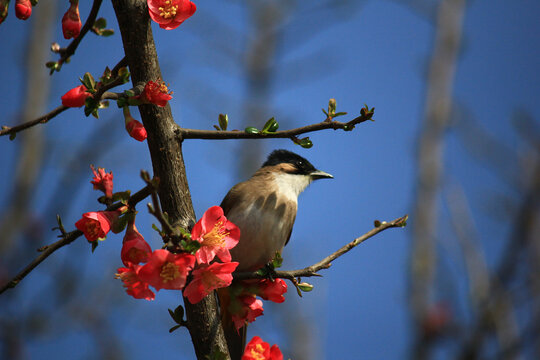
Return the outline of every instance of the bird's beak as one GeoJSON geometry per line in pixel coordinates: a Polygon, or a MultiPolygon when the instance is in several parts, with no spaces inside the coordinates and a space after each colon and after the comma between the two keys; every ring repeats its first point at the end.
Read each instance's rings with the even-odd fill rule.
{"type": "Polygon", "coordinates": [[[334,178],[332,175],[323,171],[317,170],[314,171],[310,173],[310,177],[314,180],[326,178],[334,178]]]}

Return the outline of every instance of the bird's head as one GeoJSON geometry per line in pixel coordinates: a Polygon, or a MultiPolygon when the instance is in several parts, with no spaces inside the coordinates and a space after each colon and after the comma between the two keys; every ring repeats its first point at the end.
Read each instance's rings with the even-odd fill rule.
{"type": "Polygon", "coordinates": [[[287,150],[279,149],[272,152],[262,166],[262,169],[269,169],[273,174],[280,187],[284,190],[289,187],[297,197],[313,180],[327,178],[334,178],[331,174],[325,172],[317,169],[306,159],[301,156],[287,150]]]}

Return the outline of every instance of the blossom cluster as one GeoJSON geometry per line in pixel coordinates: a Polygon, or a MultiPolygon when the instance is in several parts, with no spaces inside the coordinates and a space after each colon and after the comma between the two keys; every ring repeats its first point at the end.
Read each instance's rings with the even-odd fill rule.
{"type": "MultiPolygon", "coordinates": [[[[172,97],[167,85],[162,80],[148,81],[140,95],[129,96],[127,100],[123,98],[117,101],[119,107],[123,109],[126,130],[131,137],[139,141],[144,141],[147,137],[147,133],[143,124],[131,116],[128,106],[147,104],[152,104],[162,107],[166,106],[168,102],[172,97]]],[[[196,5],[188,0],[147,0],[148,9],[151,19],[158,23],[161,28],[171,30],[176,28],[195,13],[196,5]]],[[[85,106],[85,115],[92,114],[97,117],[97,111],[101,104],[100,98],[93,99],[93,96],[103,83],[94,84],[93,79],[89,82],[82,80],[83,84],[68,91],[61,98],[64,107],[80,107],[85,106]]],[[[79,0],[69,0],[70,6],[62,18],[62,29],[65,39],[77,38],[80,34],[82,25],[79,12],[79,0]]],[[[16,11],[19,18],[28,18],[32,10],[32,5],[29,0],[16,0],[16,11]]],[[[0,0],[0,23],[7,14],[7,8],[4,4],[5,0],[0,0]]],[[[50,62],[51,71],[59,70],[61,62],[50,62]]],[[[97,27],[97,21],[92,30],[98,34],[104,35],[103,31],[99,31],[105,23],[97,27]]],[[[131,89],[124,93],[134,93],[131,89]]]]}
{"type": "MultiPolygon", "coordinates": [[[[167,85],[162,80],[156,81],[148,81],[145,85],[143,90],[140,95],[132,96],[128,98],[120,105],[123,110],[125,125],[126,130],[131,137],[139,141],[144,141],[147,137],[147,133],[143,124],[132,116],[129,109],[129,105],[153,104],[161,107],[165,107],[170,99],[172,99],[172,91],[169,90],[167,85]]],[[[61,97],[62,105],[66,107],[81,107],[87,105],[87,98],[93,98],[93,93],[83,84],[71,89],[61,97]]],[[[96,85],[96,89],[103,85],[100,81],[96,85]]]]}
{"type": "MultiPolygon", "coordinates": [[[[181,290],[189,302],[193,304],[197,303],[216,289],[220,289],[220,296],[225,310],[229,315],[236,328],[239,329],[263,314],[263,303],[258,297],[278,303],[283,302],[287,286],[283,279],[270,279],[238,281],[234,283],[232,274],[240,263],[232,261],[230,250],[239,243],[240,229],[226,218],[221,207],[215,206],[208,209],[194,226],[190,234],[184,234],[188,242],[196,242],[195,246],[184,246],[184,250],[174,253],[166,249],[153,250],[135,226],[135,216],[126,205],[115,210],[87,212],[75,224],[78,229],[83,232],[87,240],[95,245],[97,240],[104,240],[110,231],[117,233],[125,229],[120,257],[124,266],[117,269],[116,277],[122,281],[128,295],[138,299],[155,300],[155,292],[162,289],[181,290]]],[[[94,176],[91,183],[95,189],[103,192],[106,200],[116,199],[119,195],[113,193],[113,173],[91,166],[94,176]]],[[[279,357],[252,357],[259,354],[272,354],[273,349],[257,340],[252,347],[245,351],[255,355],[244,358],[282,359],[279,357]]]]}

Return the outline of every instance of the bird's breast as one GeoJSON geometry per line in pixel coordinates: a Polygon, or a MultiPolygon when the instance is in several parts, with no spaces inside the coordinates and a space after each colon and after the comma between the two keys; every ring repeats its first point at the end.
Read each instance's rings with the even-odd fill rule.
{"type": "Polygon", "coordinates": [[[279,196],[279,192],[273,192],[266,194],[259,194],[250,201],[245,203],[245,207],[232,208],[226,217],[240,228],[241,234],[239,244],[230,251],[234,261],[241,262],[237,270],[254,270],[263,266],[272,260],[277,252],[281,252],[291,233],[296,215],[297,207],[297,200],[288,196],[279,196]]]}

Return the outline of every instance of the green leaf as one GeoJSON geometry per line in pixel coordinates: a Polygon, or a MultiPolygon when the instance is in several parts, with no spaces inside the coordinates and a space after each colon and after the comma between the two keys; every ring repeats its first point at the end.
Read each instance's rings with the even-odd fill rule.
{"type": "Polygon", "coordinates": [[[94,108],[96,109],[93,109],[92,114],[91,112],[92,116],[93,116],[97,119],[99,119],[99,117],[98,108],[94,108]]]}
{"type": "Polygon", "coordinates": [[[195,254],[200,248],[201,247],[201,243],[197,241],[184,241],[180,243],[183,245],[183,250],[191,254],[195,254]]]}
{"type": "Polygon", "coordinates": [[[215,125],[212,126],[218,131],[222,130],[219,126],[215,125]]]}
{"type": "Polygon", "coordinates": [[[219,126],[221,129],[222,130],[227,130],[228,124],[228,115],[226,114],[219,114],[218,119],[219,126]]]}
{"type": "Polygon", "coordinates": [[[340,116],[347,115],[347,112],[337,112],[339,113],[335,113],[333,116],[334,118],[340,116]]]}
{"type": "Polygon", "coordinates": [[[99,102],[92,98],[93,97],[87,97],[85,101],[85,105],[84,112],[86,116],[89,116],[91,114],[98,118],[97,111],[99,107],[99,102]]]}
{"type": "Polygon", "coordinates": [[[111,231],[116,234],[120,233],[121,232],[125,229],[130,218],[127,214],[126,214],[119,216],[111,225],[111,231]]]}
{"type": "Polygon", "coordinates": [[[112,29],[103,29],[105,30],[101,30],[99,33],[100,36],[107,37],[114,35],[114,30],[112,29]]]}
{"type": "Polygon", "coordinates": [[[96,239],[95,241],[92,241],[91,244],[91,252],[94,253],[95,249],[98,247],[99,243],[96,239]]]}
{"type": "Polygon", "coordinates": [[[95,81],[92,75],[88,72],[86,72],[81,80],[82,84],[89,90],[95,90],[95,81]]]}
{"type": "Polygon", "coordinates": [[[379,227],[381,226],[381,221],[377,220],[374,221],[374,226],[378,228],[379,227]]]}
{"type": "Polygon", "coordinates": [[[279,125],[275,119],[276,118],[272,117],[266,122],[262,130],[262,133],[270,133],[274,132],[278,129],[279,125]]]}
{"type": "Polygon", "coordinates": [[[98,29],[104,29],[106,27],[107,23],[106,19],[104,18],[99,18],[94,22],[93,26],[98,29]]]}
{"type": "Polygon", "coordinates": [[[131,191],[129,190],[126,191],[113,193],[112,197],[112,201],[115,202],[121,201],[123,203],[127,202],[130,198],[131,191]]]}
{"type": "Polygon", "coordinates": [[[280,253],[278,252],[276,252],[274,257],[272,261],[272,265],[274,268],[278,268],[282,266],[283,260],[280,253]]]}
{"type": "Polygon", "coordinates": [[[257,128],[253,127],[246,127],[245,130],[246,133],[251,134],[259,134],[259,130],[257,128]]]}
{"type": "Polygon", "coordinates": [[[298,286],[295,286],[296,291],[299,297],[303,297],[302,292],[299,288],[298,286]]]}
{"type": "Polygon", "coordinates": [[[309,292],[313,290],[314,286],[308,283],[299,283],[298,286],[299,289],[304,292],[309,292]]]}
{"type": "Polygon", "coordinates": [[[308,138],[310,137],[305,137],[307,138],[300,139],[298,143],[301,147],[306,148],[311,148],[313,145],[312,141],[308,138]]]}
{"type": "Polygon", "coordinates": [[[179,305],[174,311],[170,309],[168,309],[168,311],[171,317],[177,324],[182,325],[184,322],[184,318],[183,320],[184,314],[184,310],[182,306],[183,305],[179,305]]]}
{"type": "Polygon", "coordinates": [[[100,78],[100,80],[103,84],[107,84],[108,83],[111,81],[112,72],[108,66],[106,66],[106,67],[103,74],[100,78]]]}
{"type": "Polygon", "coordinates": [[[121,67],[118,72],[118,77],[123,81],[121,82],[125,83],[129,81],[130,74],[126,67],[121,67]]]}
{"type": "Polygon", "coordinates": [[[174,313],[176,320],[177,318],[179,322],[181,322],[183,321],[184,313],[184,309],[181,304],[175,309],[174,313]]]}
{"type": "Polygon", "coordinates": [[[11,141],[15,139],[17,135],[17,133],[15,132],[11,133],[10,133],[9,137],[9,141],[10,139],[11,141]]]}

